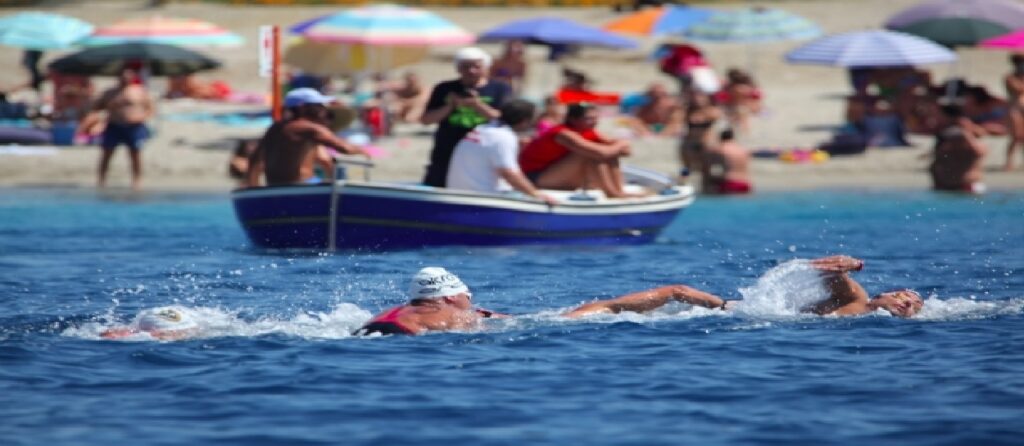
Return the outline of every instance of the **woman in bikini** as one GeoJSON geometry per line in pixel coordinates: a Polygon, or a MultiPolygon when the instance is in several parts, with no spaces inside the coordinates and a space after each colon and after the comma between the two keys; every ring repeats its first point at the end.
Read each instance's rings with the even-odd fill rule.
{"type": "Polygon", "coordinates": [[[700,169],[703,152],[710,142],[711,130],[715,124],[722,116],[722,112],[713,102],[709,95],[699,92],[693,92],[688,103],[684,117],[684,121],[686,128],[680,148],[680,158],[683,166],[691,171],[700,169]]]}
{"type": "Polygon", "coordinates": [[[1019,146],[1024,147],[1024,55],[1015,54],[1010,57],[1010,61],[1013,66],[1013,71],[1005,76],[1004,81],[1007,92],[1007,100],[1009,104],[1007,123],[1009,138],[1004,166],[1004,170],[1012,170],[1014,150],[1019,146]]]}

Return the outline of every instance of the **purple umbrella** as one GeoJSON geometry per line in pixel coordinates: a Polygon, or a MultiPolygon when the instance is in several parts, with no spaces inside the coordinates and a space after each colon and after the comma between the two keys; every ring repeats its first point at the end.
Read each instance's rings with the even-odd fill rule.
{"type": "Polygon", "coordinates": [[[521,40],[531,43],[551,45],[575,45],[598,46],[617,48],[636,48],[636,42],[601,29],[587,26],[569,20],[553,17],[540,17],[530,19],[518,20],[506,23],[483,33],[478,38],[479,42],[490,42],[510,40],[521,40]]]}

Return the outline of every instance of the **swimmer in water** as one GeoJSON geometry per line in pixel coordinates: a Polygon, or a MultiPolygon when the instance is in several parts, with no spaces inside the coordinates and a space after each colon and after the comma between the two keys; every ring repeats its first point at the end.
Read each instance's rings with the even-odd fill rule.
{"type": "Polygon", "coordinates": [[[483,318],[496,318],[508,316],[473,307],[472,296],[467,286],[455,275],[442,268],[436,267],[428,267],[420,270],[410,281],[408,294],[410,300],[405,304],[390,309],[374,317],[362,327],[354,332],[354,335],[417,335],[432,331],[464,330],[477,328],[483,318]]]}
{"type": "MultiPolygon", "coordinates": [[[[865,264],[862,260],[840,255],[811,260],[810,265],[820,271],[829,297],[805,308],[804,311],[821,315],[852,316],[871,313],[879,309],[885,310],[895,316],[909,318],[918,313],[924,304],[920,294],[910,290],[901,290],[883,293],[871,298],[863,287],[850,276],[850,272],[861,270],[865,264]]],[[[641,313],[659,308],[673,301],[710,308],[729,310],[734,303],[708,293],[683,285],[670,285],[630,294],[611,299],[591,302],[580,306],[564,314],[567,317],[574,318],[594,314],[617,314],[625,311],[641,313]]]]}
{"type": "Polygon", "coordinates": [[[174,306],[169,306],[143,310],[131,325],[107,329],[99,335],[106,339],[122,339],[144,333],[155,339],[164,340],[178,340],[193,336],[198,332],[199,327],[188,310],[182,307],[174,306]]]}

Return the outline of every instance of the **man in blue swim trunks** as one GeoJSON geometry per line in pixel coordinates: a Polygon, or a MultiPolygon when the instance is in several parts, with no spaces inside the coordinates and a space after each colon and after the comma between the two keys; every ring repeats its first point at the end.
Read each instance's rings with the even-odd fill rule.
{"type": "Polygon", "coordinates": [[[265,172],[267,186],[286,185],[316,184],[322,182],[315,172],[315,166],[319,164],[329,176],[333,175],[333,158],[325,148],[334,149],[346,154],[369,155],[362,149],[338,137],[328,128],[329,118],[327,107],[334,99],[311,88],[298,88],[288,93],[284,99],[284,106],[288,109],[287,118],[270,126],[249,158],[249,168],[246,179],[249,187],[260,186],[260,176],[265,172]]]}
{"type": "Polygon", "coordinates": [[[116,148],[121,145],[127,146],[130,159],[131,175],[131,188],[137,191],[141,186],[142,165],[141,156],[142,143],[150,135],[145,123],[155,113],[152,100],[142,84],[142,79],[137,68],[130,65],[122,71],[119,81],[119,85],[103,93],[93,109],[97,112],[105,112],[107,124],[102,136],[101,144],[102,152],[98,170],[98,187],[103,188],[106,184],[106,179],[111,158],[116,148]]]}

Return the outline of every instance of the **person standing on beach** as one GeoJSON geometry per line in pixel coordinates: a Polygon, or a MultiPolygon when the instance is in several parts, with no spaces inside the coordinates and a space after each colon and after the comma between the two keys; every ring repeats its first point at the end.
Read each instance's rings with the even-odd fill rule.
{"type": "Polygon", "coordinates": [[[150,134],[145,122],[154,115],[154,104],[143,84],[139,69],[133,65],[123,69],[117,86],[104,92],[93,108],[94,112],[106,112],[106,125],[101,138],[102,151],[98,169],[98,187],[104,188],[111,158],[116,148],[122,144],[127,146],[131,164],[131,186],[133,190],[139,190],[141,186],[142,166],[141,155],[142,143],[150,134]]]}
{"type": "Polygon", "coordinates": [[[329,178],[333,176],[333,158],[324,147],[337,150],[343,153],[368,155],[362,149],[339,138],[327,127],[329,120],[327,106],[333,99],[311,88],[298,88],[289,92],[284,99],[284,105],[288,110],[289,117],[270,126],[259,142],[255,151],[250,155],[246,177],[247,187],[259,187],[260,176],[265,173],[267,185],[273,186],[278,185],[317,184],[323,180],[315,174],[315,166],[319,164],[329,178]]]}
{"type": "Polygon", "coordinates": [[[1013,67],[1013,71],[1004,77],[1004,82],[1007,93],[1008,109],[1008,145],[1006,151],[1005,163],[1003,168],[1008,171],[1013,169],[1013,156],[1018,146],[1024,147],[1024,54],[1015,54],[1010,57],[1010,61],[1013,67]]]}
{"type": "Polygon", "coordinates": [[[749,194],[752,190],[749,172],[750,156],[749,151],[736,142],[733,130],[728,129],[721,131],[718,144],[707,148],[704,154],[702,164],[702,192],[712,194],[749,194]]]}
{"type": "Polygon", "coordinates": [[[432,90],[424,112],[420,118],[420,122],[425,125],[438,124],[434,137],[429,163],[423,182],[426,186],[445,187],[449,164],[455,147],[474,127],[500,117],[499,107],[512,96],[511,88],[506,84],[488,79],[487,74],[492,58],[483,50],[473,47],[459,49],[455,56],[455,64],[460,78],[439,83],[432,90]]]}
{"type": "Polygon", "coordinates": [[[975,134],[970,130],[974,127],[963,114],[962,107],[955,105],[948,105],[942,108],[949,123],[937,133],[933,160],[929,170],[933,180],[934,190],[973,193],[981,193],[986,190],[982,180],[983,170],[982,161],[988,150],[975,134]]]}

